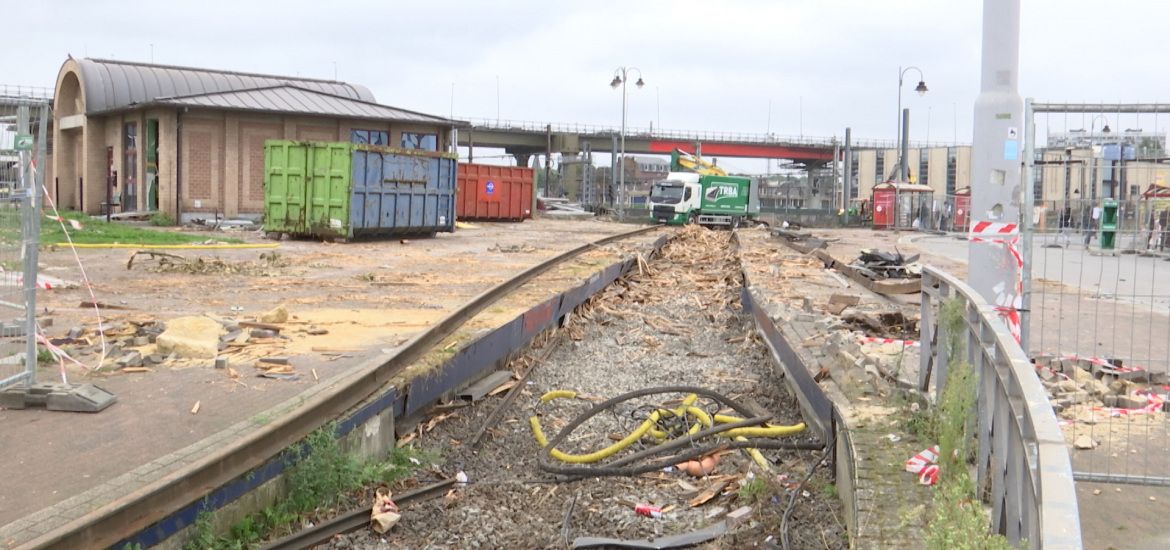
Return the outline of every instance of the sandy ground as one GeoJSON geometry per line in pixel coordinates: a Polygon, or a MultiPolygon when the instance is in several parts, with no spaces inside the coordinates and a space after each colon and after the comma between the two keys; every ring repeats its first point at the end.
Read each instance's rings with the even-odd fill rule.
{"type": "MultiPolygon", "coordinates": [[[[364,530],[333,542],[334,548],[545,548],[565,546],[562,526],[570,501],[576,501],[569,523],[569,540],[579,536],[646,538],[682,533],[712,524],[739,506],[753,506],[753,516],[732,533],[702,547],[740,548],[778,542],[780,517],[791,493],[787,480],[801,478],[818,451],[763,451],[774,466],[767,474],[738,452],[722,456],[717,473],[700,480],[673,470],[640,475],[557,481],[537,468],[540,451],[527,424],[528,415],[538,414],[549,437],[597,400],[644,387],[681,384],[709,387],[739,400],[755,402],[783,425],[800,421],[796,405],[772,372],[765,348],[752,336],[751,320],[739,314],[737,271],[724,234],[699,229],[691,237],[667,246],[664,260],[651,262],[648,274],[628,277],[586,307],[576,323],[562,330],[549,359],[539,364],[515,403],[475,452],[465,444],[496,404],[496,398],[456,412],[419,440],[424,448],[442,455],[444,471],[465,470],[472,482],[446,498],[406,509],[396,530],[382,538],[364,530]],[[573,390],[591,397],[538,404],[540,394],[553,389],[573,390]],[[667,510],[660,519],[635,515],[632,503],[652,504],[667,510]],[[762,480],[758,495],[738,495],[749,474],[762,480]],[[693,506],[687,502],[708,488],[722,488],[707,502],[693,506]]],[[[791,533],[794,548],[844,548],[846,544],[839,507],[823,469],[797,498],[791,533]]],[[[602,414],[580,427],[563,447],[568,452],[591,450],[613,443],[611,434],[626,434],[640,422],[638,412],[662,402],[661,397],[628,403],[612,414],[602,414]]]]}
{"type": "MultiPolygon", "coordinates": [[[[292,315],[282,331],[290,340],[269,340],[226,355],[238,379],[213,368],[211,360],[173,360],[141,373],[107,372],[89,373],[73,365],[63,371],[71,382],[92,382],[116,394],[119,402],[102,413],[92,415],[28,410],[0,410],[0,448],[13,451],[0,453],[0,469],[14,473],[0,493],[0,525],[78,493],[250,417],[263,425],[265,410],[363,360],[386,353],[472,297],[542,259],[605,235],[628,230],[633,227],[596,221],[532,220],[519,224],[475,223],[476,227],[429,239],[373,241],[339,244],[299,241],[281,241],[278,263],[257,260],[267,250],[171,251],[191,259],[220,260],[238,268],[244,261],[264,268],[211,273],[155,272],[140,258],[130,270],[125,267],[132,250],[79,250],[98,302],[124,308],[102,310],[111,344],[134,331],[134,324],[204,313],[226,319],[247,320],[283,303],[292,315]],[[298,380],[275,380],[255,377],[254,358],[272,355],[288,356],[298,380]],[[310,326],[328,334],[308,335],[310,326]]],[[[98,361],[97,321],[92,308],[78,307],[90,294],[81,288],[41,291],[38,305],[54,323],[46,331],[50,337],[61,337],[72,327],[84,327],[94,346],[64,346],[92,366],[98,361]]],[[[572,265],[545,276],[476,320],[480,328],[509,319],[527,300],[529,307],[618,256],[623,247],[615,246],[589,253],[572,265]]],[[[67,280],[81,280],[70,250],[56,250],[41,254],[42,271],[67,280]]],[[[40,381],[61,379],[59,367],[43,365],[38,374],[40,381]]],[[[264,242],[256,235],[243,235],[247,241],[264,242]]],[[[135,349],[151,354],[153,343],[135,349]]]]}

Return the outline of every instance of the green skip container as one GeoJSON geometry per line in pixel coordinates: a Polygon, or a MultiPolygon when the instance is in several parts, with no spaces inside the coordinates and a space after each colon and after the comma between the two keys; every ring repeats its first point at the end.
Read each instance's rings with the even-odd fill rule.
{"type": "Polygon", "coordinates": [[[265,142],[264,192],[265,196],[264,231],[270,235],[287,235],[342,239],[381,235],[430,234],[454,231],[457,158],[454,154],[400,149],[352,143],[269,140],[265,142]]]}

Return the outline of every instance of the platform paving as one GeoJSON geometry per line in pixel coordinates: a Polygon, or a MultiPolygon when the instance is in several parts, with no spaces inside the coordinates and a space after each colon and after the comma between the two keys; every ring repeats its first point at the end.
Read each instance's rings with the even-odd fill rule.
{"type": "MultiPolygon", "coordinates": [[[[291,282],[277,276],[270,292],[263,292],[265,279],[234,275],[214,276],[191,285],[192,275],[125,271],[125,251],[83,251],[100,302],[116,303],[143,278],[155,279],[138,303],[151,303],[150,311],[118,311],[115,316],[147,315],[160,320],[201,311],[221,316],[250,316],[284,303],[295,316],[311,317],[319,308],[352,308],[355,323],[380,306],[403,312],[411,323],[397,323],[390,317],[382,328],[357,326],[348,336],[344,318],[330,328],[350,352],[328,355],[306,351],[287,354],[300,376],[298,380],[256,379],[251,362],[232,364],[241,376],[235,380],[206,362],[188,361],[159,366],[148,373],[85,374],[75,370],[65,371],[72,381],[93,382],[117,394],[119,402],[100,414],[0,409],[0,470],[7,473],[0,496],[0,547],[13,547],[173,472],[232,440],[261,428],[285,410],[289,410],[355,365],[393,353],[401,344],[478,293],[548,257],[608,234],[631,230],[633,226],[595,221],[539,220],[516,224],[479,224],[455,234],[403,244],[397,241],[326,244],[298,241],[282,243],[281,252],[293,265],[323,271],[322,262],[337,264],[315,287],[310,278],[286,294],[291,282]],[[363,275],[372,267],[381,279],[415,284],[371,286],[363,275]],[[400,262],[409,245],[411,262],[400,262]],[[242,303],[243,313],[228,309],[242,303]]],[[[57,319],[54,330],[64,333],[71,326],[86,322],[84,308],[75,308],[82,290],[68,290],[42,299],[57,319]]],[[[549,274],[524,287],[523,297],[535,301],[567,287],[600,260],[583,257],[577,271],[549,274]]],[[[492,311],[485,323],[504,318],[525,299],[492,311]]],[[[61,376],[55,367],[40,369],[40,380],[61,376]]],[[[247,257],[247,251],[222,254],[230,260],[247,257]]],[[[67,266],[61,257],[50,257],[49,264],[67,266]]]]}

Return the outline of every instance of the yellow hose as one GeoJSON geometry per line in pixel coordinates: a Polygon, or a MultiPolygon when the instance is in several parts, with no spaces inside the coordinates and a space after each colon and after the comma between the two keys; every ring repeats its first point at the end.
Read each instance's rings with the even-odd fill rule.
{"type": "MultiPolygon", "coordinates": [[[[772,468],[770,464],[758,449],[754,448],[745,448],[744,451],[758,466],[766,472],[770,472],[772,468]]],[[[746,437],[740,436],[734,438],[735,441],[747,441],[746,437]]]]}
{"type": "MultiPolygon", "coordinates": [[[[632,432],[617,442],[597,451],[584,454],[571,454],[555,449],[550,450],[550,456],[563,462],[575,464],[594,463],[605,459],[623,450],[648,434],[661,441],[666,439],[666,432],[655,427],[659,419],[670,416],[679,417],[692,416],[697,420],[687,432],[692,435],[705,427],[709,427],[716,423],[727,423],[743,421],[739,417],[717,414],[713,418],[700,408],[693,405],[698,399],[697,394],[689,394],[682,401],[679,406],[672,409],[656,409],[632,432]]],[[[773,426],[736,428],[720,434],[738,441],[745,441],[750,437],[780,437],[802,432],[806,427],[804,423],[790,426],[773,426]]],[[[538,417],[534,415],[529,418],[533,435],[539,445],[543,448],[548,447],[548,439],[544,433],[538,417]]],[[[569,390],[551,390],[540,397],[541,404],[557,399],[572,399],[577,397],[577,392],[569,390]]],[[[749,448],[744,450],[764,471],[770,471],[770,465],[757,448],[749,448]]]]}
{"type": "Polygon", "coordinates": [[[121,249],[125,248],[150,249],[270,249],[279,247],[279,243],[229,244],[223,244],[201,245],[197,244],[171,245],[138,244],[128,243],[71,243],[63,242],[52,245],[59,247],[74,247],[80,249],[121,249]]]}
{"type": "Polygon", "coordinates": [[[562,398],[571,399],[576,398],[577,394],[575,391],[565,390],[552,390],[542,395],[539,400],[543,403],[546,403],[555,399],[562,398]]]}
{"type": "MultiPolygon", "coordinates": [[[[585,454],[573,454],[565,453],[556,449],[551,450],[550,455],[558,460],[568,463],[578,464],[598,462],[626,448],[644,436],[659,419],[659,411],[654,411],[640,426],[620,441],[600,450],[585,454]]],[[[541,428],[538,417],[533,416],[529,419],[535,438],[542,448],[548,446],[548,441],[541,428]]]]}
{"type": "MultiPolygon", "coordinates": [[[[807,427],[803,422],[795,425],[766,425],[762,427],[748,427],[732,429],[722,435],[733,438],[738,436],[747,437],[753,437],[770,438],[787,436],[802,432],[807,427]]],[[[726,415],[716,414],[714,418],[716,423],[730,423],[742,421],[743,419],[738,417],[726,415]]]]}

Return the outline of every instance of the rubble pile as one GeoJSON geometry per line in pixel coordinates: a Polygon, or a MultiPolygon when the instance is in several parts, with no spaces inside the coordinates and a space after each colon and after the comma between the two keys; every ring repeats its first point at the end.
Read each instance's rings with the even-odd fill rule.
{"type": "MultiPolygon", "coordinates": [[[[102,357],[104,335],[105,343],[105,362],[99,368],[100,372],[149,373],[155,366],[178,367],[205,365],[224,370],[235,380],[240,374],[229,366],[253,363],[259,377],[293,380],[299,378],[284,354],[286,345],[299,335],[317,336],[328,334],[328,330],[295,319],[283,305],[257,315],[251,321],[219,317],[209,314],[173,318],[165,322],[145,317],[134,319],[111,319],[99,328],[79,326],[73,327],[64,336],[49,339],[48,343],[83,364],[97,365],[102,357]]],[[[314,351],[333,357],[347,356],[341,348],[313,347],[314,351]]]]}
{"type": "Polygon", "coordinates": [[[1042,356],[1034,360],[1038,376],[1049,394],[1054,411],[1064,419],[1086,420],[1085,413],[1100,409],[1110,414],[1121,411],[1168,412],[1167,373],[1122,366],[1121,362],[1068,356],[1064,357],[1042,356]]]}
{"type": "Polygon", "coordinates": [[[860,255],[850,266],[871,280],[888,279],[905,279],[921,277],[921,265],[917,263],[919,258],[918,254],[907,257],[897,250],[893,253],[872,249],[865,249],[860,251],[860,255]]]}

